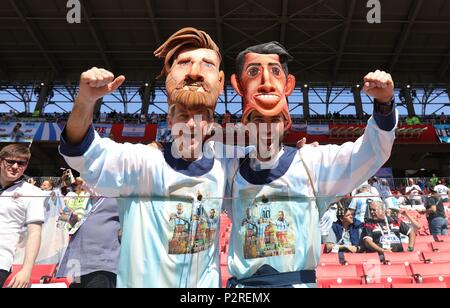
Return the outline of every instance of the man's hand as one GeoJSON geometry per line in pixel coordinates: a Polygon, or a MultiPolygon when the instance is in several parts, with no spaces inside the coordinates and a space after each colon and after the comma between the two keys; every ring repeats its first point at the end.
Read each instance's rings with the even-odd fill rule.
{"type": "Polygon", "coordinates": [[[113,92],[119,88],[123,83],[125,81],[125,77],[122,75],[116,78],[115,79],[114,74],[104,69],[95,67],[83,73],[80,78],[80,90],[77,98],[77,102],[88,104],[96,104],[97,100],[113,92]]]}
{"type": "Polygon", "coordinates": [[[29,287],[29,283],[31,276],[31,272],[23,269],[17,273],[12,279],[8,285],[7,288],[27,288],[29,287]]]}
{"type": "Polygon", "coordinates": [[[394,95],[394,83],[391,75],[383,71],[378,70],[367,74],[364,78],[364,86],[363,91],[370,96],[374,98],[378,101],[382,103],[390,103],[394,95]]]}
{"type": "MultiPolygon", "coordinates": [[[[307,140],[306,138],[302,138],[302,139],[298,141],[296,145],[297,149],[299,149],[303,148],[306,144],[307,140]]],[[[310,144],[307,145],[309,145],[314,147],[318,147],[319,146],[319,142],[315,141],[317,142],[314,142],[310,144]]]]}

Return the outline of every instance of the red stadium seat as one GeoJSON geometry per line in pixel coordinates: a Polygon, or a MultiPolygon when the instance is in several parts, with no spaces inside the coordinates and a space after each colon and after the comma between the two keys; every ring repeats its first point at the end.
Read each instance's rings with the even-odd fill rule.
{"type": "Polygon", "coordinates": [[[425,262],[430,263],[450,263],[450,252],[424,252],[423,254],[425,262]]]}
{"type": "Polygon", "coordinates": [[[345,285],[339,284],[341,285],[330,285],[329,287],[332,289],[344,289],[348,288],[351,289],[355,288],[362,289],[378,289],[389,288],[391,287],[390,284],[373,284],[355,285],[345,285]]]}
{"type": "MultiPolygon", "coordinates": [[[[32,271],[31,277],[30,280],[30,284],[40,284],[49,283],[50,280],[54,275],[56,271],[57,266],[56,264],[52,264],[50,265],[34,265],[32,271]]],[[[12,278],[21,270],[22,266],[23,265],[13,265],[12,270],[12,272],[8,279],[5,283],[4,286],[8,285],[12,278]]]]}
{"type": "Polygon", "coordinates": [[[450,242],[450,236],[438,235],[440,236],[437,236],[439,241],[446,242],[450,242]]]}
{"type": "Polygon", "coordinates": [[[430,243],[435,241],[433,236],[419,236],[417,237],[416,238],[416,244],[419,243],[430,243]]]}
{"type": "Polygon", "coordinates": [[[340,265],[339,259],[339,255],[336,253],[322,253],[319,261],[319,265],[323,266],[328,265],[340,265]]]}
{"type": "Polygon", "coordinates": [[[364,253],[358,254],[346,253],[345,255],[344,253],[346,264],[350,265],[354,265],[371,264],[380,264],[380,258],[378,254],[379,253],[364,253]]]}
{"type": "Polygon", "coordinates": [[[447,287],[446,283],[425,283],[419,284],[415,283],[417,284],[392,284],[392,288],[415,288],[419,289],[426,288],[447,288],[447,287]]]}
{"type": "MultiPolygon", "coordinates": [[[[416,243],[414,246],[415,253],[416,252],[432,252],[433,250],[432,246],[431,248],[431,243],[416,243]]],[[[404,250],[406,251],[408,246],[409,245],[404,245],[404,250]]]]}
{"type": "Polygon", "coordinates": [[[341,266],[343,265],[328,265],[324,266],[320,266],[316,269],[317,283],[317,287],[327,288],[331,285],[340,285],[338,284],[347,285],[358,285],[362,284],[362,278],[358,275],[358,271],[356,265],[341,266]]]}
{"type": "Polygon", "coordinates": [[[364,274],[366,278],[366,282],[369,284],[376,283],[414,283],[414,279],[407,269],[406,265],[374,265],[364,264],[363,267],[364,274]]]}
{"type": "Polygon", "coordinates": [[[450,242],[435,242],[431,244],[431,245],[434,251],[445,252],[450,252],[450,242]]]}
{"type": "Polygon", "coordinates": [[[420,283],[426,283],[443,282],[450,283],[450,261],[449,263],[429,264],[411,264],[411,268],[412,272],[416,279],[420,283]]]}
{"type": "Polygon", "coordinates": [[[385,252],[384,255],[385,264],[391,264],[389,265],[398,264],[403,264],[407,266],[412,263],[418,263],[423,261],[422,257],[422,253],[418,252],[407,252],[393,253],[385,252]]]}

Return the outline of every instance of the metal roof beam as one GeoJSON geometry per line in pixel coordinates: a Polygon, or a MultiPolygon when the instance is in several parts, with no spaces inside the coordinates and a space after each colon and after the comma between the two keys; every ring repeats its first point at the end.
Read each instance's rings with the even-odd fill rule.
{"type": "Polygon", "coordinates": [[[288,17],[288,10],[289,0],[283,0],[282,3],[282,9],[281,24],[280,43],[283,45],[285,45],[286,35],[287,25],[289,20],[288,17]]]}
{"type": "Polygon", "coordinates": [[[147,0],[145,1],[147,12],[149,16],[152,26],[153,33],[155,38],[158,45],[158,46],[162,45],[162,42],[159,28],[156,21],[155,15],[155,11],[153,5],[153,1],[151,0],[147,0]]]}
{"type": "Polygon", "coordinates": [[[92,14],[91,10],[89,6],[88,1],[84,0],[83,0],[81,5],[83,14],[84,16],[84,20],[86,23],[92,36],[94,39],[98,49],[99,49],[102,58],[106,65],[107,69],[113,71],[114,67],[111,61],[107,56],[105,53],[105,44],[103,39],[94,26],[90,18],[92,14]]]}
{"type": "Polygon", "coordinates": [[[393,72],[403,50],[405,46],[411,32],[413,26],[423,4],[423,0],[415,0],[417,1],[412,1],[412,5],[408,17],[408,23],[403,26],[402,32],[398,40],[398,43],[395,49],[395,54],[392,59],[389,65],[389,72],[393,72]]]}
{"type": "Polygon", "coordinates": [[[339,46],[337,58],[333,71],[333,80],[335,80],[338,74],[340,65],[342,60],[343,54],[349,33],[351,28],[352,18],[355,10],[356,4],[356,0],[351,0],[350,4],[349,5],[348,14],[345,21],[345,28],[341,37],[340,43],[339,46]]]}
{"type": "Polygon", "coordinates": [[[44,39],[42,34],[38,28],[33,24],[32,24],[26,19],[25,14],[23,9],[24,5],[22,0],[8,0],[13,8],[26,28],[31,37],[42,53],[49,64],[52,70],[57,76],[61,75],[62,70],[60,66],[54,57],[45,51],[49,48],[44,40],[44,39]]]}

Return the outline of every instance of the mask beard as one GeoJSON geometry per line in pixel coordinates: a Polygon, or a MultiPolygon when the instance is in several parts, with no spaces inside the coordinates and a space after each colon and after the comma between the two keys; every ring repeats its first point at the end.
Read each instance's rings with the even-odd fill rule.
{"type": "Polygon", "coordinates": [[[166,86],[168,95],[169,105],[180,104],[189,108],[206,107],[214,110],[220,93],[220,83],[216,87],[212,87],[206,82],[197,82],[202,85],[205,92],[198,92],[195,90],[187,90],[183,89],[186,85],[184,81],[179,84],[176,83],[169,73],[166,82],[166,86]]]}

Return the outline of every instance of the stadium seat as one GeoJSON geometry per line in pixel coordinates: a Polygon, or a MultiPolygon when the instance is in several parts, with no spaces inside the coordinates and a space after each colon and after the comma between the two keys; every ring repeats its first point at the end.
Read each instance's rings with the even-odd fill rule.
{"type": "Polygon", "coordinates": [[[450,252],[424,252],[423,254],[425,262],[430,263],[450,263],[450,252]]]}
{"type": "Polygon", "coordinates": [[[433,249],[433,251],[446,252],[450,252],[450,242],[433,242],[435,243],[431,243],[431,245],[433,249]]]}
{"type": "Polygon", "coordinates": [[[376,265],[364,264],[363,269],[367,284],[378,283],[414,283],[414,280],[412,276],[405,265],[399,265],[401,264],[393,265],[376,265]]]}
{"type": "Polygon", "coordinates": [[[420,283],[426,283],[443,282],[450,283],[450,261],[449,263],[427,264],[412,264],[410,265],[412,272],[416,279],[420,283]]]}
{"type": "MultiPolygon", "coordinates": [[[[431,248],[431,243],[416,243],[414,246],[415,253],[416,252],[432,252],[433,250],[432,246],[431,248]]],[[[406,251],[408,246],[409,245],[404,245],[404,250],[406,251]]]]}
{"type": "Polygon", "coordinates": [[[344,255],[346,264],[351,265],[360,265],[368,263],[371,264],[380,264],[380,258],[378,254],[379,253],[365,253],[355,254],[347,253],[345,254],[344,255]]]}
{"type": "Polygon", "coordinates": [[[423,261],[422,257],[422,253],[418,252],[409,252],[393,253],[385,252],[384,255],[384,263],[387,264],[392,265],[399,264],[403,264],[407,266],[412,263],[418,263],[423,261]]]}
{"type": "Polygon", "coordinates": [[[439,242],[450,242],[450,237],[448,234],[447,236],[443,235],[438,235],[440,236],[437,236],[439,242]]]}
{"type": "Polygon", "coordinates": [[[335,285],[334,284],[329,286],[330,289],[337,289],[352,288],[365,289],[378,289],[389,288],[391,287],[390,284],[371,284],[353,285],[343,285],[341,284],[335,285]]]}
{"type": "MultiPolygon", "coordinates": [[[[53,264],[49,265],[34,265],[33,268],[30,280],[30,284],[40,284],[49,283],[51,279],[54,275],[56,271],[57,266],[56,264],[53,264]]],[[[12,278],[21,270],[22,266],[23,265],[13,265],[12,270],[12,272],[8,279],[5,283],[4,285],[8,285],[12,278]]]]}
{"type": "Polygon", "coordinates": [[[420,289],[427,288],[447,288],[447,287],[446,283],[442,283],[425,283],[417,284],[419,283],[411,284],[392,284],[392,288],[416,288],[420,289]]]}
{"type": "Polygon", "coordinates": [[[430,243],[435,241],[433,236],[419,236],[417,237],[416,238],[416,244],[419,243],[430,243]]]}
{"type": "Polygon", "coordinates": [[[362,279],[358,273],[357,267],[354,265],[343,266],[341,265],[328,265],[324,266],[319,266],[316,271],[317,281],[317,286],[320,288],[327,288],[331,285],[358,285],[362,284],[362,279]]]}
{"type": "Polygon", "coordinates": [[[331,265],[340,265],[339,256],[337,253],[323,253],[320,258],[319,263],[320,266],[331,265]]]}

